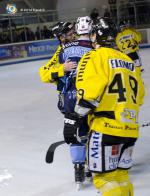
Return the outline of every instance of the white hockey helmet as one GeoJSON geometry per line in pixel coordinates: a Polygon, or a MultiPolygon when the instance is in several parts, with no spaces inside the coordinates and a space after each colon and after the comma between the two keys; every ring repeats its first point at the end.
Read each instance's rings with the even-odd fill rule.
{"type": "Polygon", "coordinates": [[[90,17],[88,16],[84,16],[86,17],[78,17],[76,24],[76,31],[78,35],[89,34],[91,32],[92,26],[92,21],[90,17]]]}

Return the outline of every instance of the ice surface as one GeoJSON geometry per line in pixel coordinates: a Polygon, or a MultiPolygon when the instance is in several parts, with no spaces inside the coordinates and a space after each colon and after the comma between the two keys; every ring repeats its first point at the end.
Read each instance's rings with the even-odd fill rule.
{"type": "MultiPolygon", "coordinates": [[[[48,60],[43,60],[41,61],[37,61],[0,67],[0,89],[1,93],[0,98],[0,177],[6,169],[8,173],[12,177],[7,186],[0,186],[0,196],[81,196],[85,195],[92,196],[100,196],[92,185],[86,184],[81,191],[77,192],[74,182],[73,166],[70,159],[68,146],[64,144],[57,149],[55,156],[54,163],[50,165],[45,163],[45,158],[46,152],[50,144],[63,139],[62,136],[63,116],[59,112],[56,105],[57,103],[57,94],[55,85],[41,83],[38,73],[38,68],[48,60]]],[[[150,196],[150,127],[145,127],[140,129],[140,137],[136,145],[134,155],[134,167],[129,171],[135,187],[135,196],[150,196]]],[[[141,55],[145,71],[143,75],[144,80],[147,91],[145,102],[141,109],[140,116],[140,124],[150,122],[150,49],[141,49],[141,55]]]]}

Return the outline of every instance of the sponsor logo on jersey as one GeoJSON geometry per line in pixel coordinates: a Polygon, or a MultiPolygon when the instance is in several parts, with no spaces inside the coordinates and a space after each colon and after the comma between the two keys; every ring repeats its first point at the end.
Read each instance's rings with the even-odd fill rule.
{"type": "Polygon", "coordinates": [[[113,70],[114,69],[120,68],[127,69],[133,72],[135,70],[134,63],[125,61],[123,60],[115,59],[111,59],[109,60],[109,64],[113,70]]]}
{"type": "Polygon", "coordinates": [[[116,126],[106,122],[104,122],[104,127],[106,127],[114,129],[123,129],[123,126],[116,126]]]}
{"type": "Polygon", "coordinates": [[[106,146],[105,149],[105,164],[106,170],[113,170],[117,168],[118,166],[119,157],[120,153],[120,145],[113,145],[111,146],[106,146]]]}
{"type": "Polygon", "coordinates": [[[94,132],[92,136],[92,140],[91,155],[92,157],[98,159],[99,157],[99,140],[100,134],[96,132],[95,133],[94,132]]]}
{"type": "Polygon", "coordinates": [[[127,125],[125,125],[125,130],[128,130],[133,131],[138,130],[137,127],[131,127],[127,125]]]}
{"type": "Polygon", "coordinates": [[[132,159],[131,158],[129,159],[122,159],[121,163],[122,161],[122,164],[128,165],[132,163],[132,159]]]}
{"type": "Polygon", "coordinates": [[[133,146],[130,147],[126,149],[125,150],[123,153],[123,154],[119,162],[119,167],[123,168],[127,168],[131,167],[133,163],[132,156],[133,146]]]}
{"type": "Polygon", "coordinates": [[[112,155],[117,155],[119,152],[119,146],[117,145],[113,145],[112,148],[112,155]]]}
{"type": "MultiPolygon", "coordinates": [[[[112,156],[109,157],[109,161],[110,165],[111,163],[115,164],[113,163],[118,163],[119,157],[117,156],[114,157],[112,156]]],[[[111,165],[111,167],[112,167],[112,166],[111,165]]]]}
{"type": "Polygon", "coordinates": [[[124,108],[123,112],[121,112],[121,115],[122,119],[121,120],[122,122],[135,123],[137,122],[137,117],[136,112],[137,111],[126,108],[124,108]]]}

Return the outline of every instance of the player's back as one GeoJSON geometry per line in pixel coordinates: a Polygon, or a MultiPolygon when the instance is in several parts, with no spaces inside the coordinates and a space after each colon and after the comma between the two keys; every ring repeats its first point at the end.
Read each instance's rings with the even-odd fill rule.
{"type": "Polygon", "coordinates": [[[138,123],[137,125],[139,105],[142,103],[142,98],[144,94],[144,87],[141,79],[139,74],[136,70],[134,63],[128,56],[121,52],[110,48],[100,48],[90,52],[84,56],[84,58],[80,61],[78,69],[77,81],[76,85],[78,90],[78,86],[80,86],[80,89],[84,88],[83,99],[90,101],[99,99],[100,101],[97,107],[94,112],[95,117],[93,119],[91,129],[94,130],[100,131],[106,134],[113,134],[117,136],[128,137],[138,137],[138,123]],[[87,58],[87,64],[85,63],[87,58]],[[86,66],[88,67],[86,70],[86,66]]]}
{"type": "Polygon", "coordinates": [[[137,51],[139,48],[139,46],[138,46],[141,40],[140,34],[139,34],[134,30],[130,28],[127,28],[123,30],[119,33],[118,34],[116,38],[116,43],[120,51],[125,52],[123,53],[127,54],[137,51]]]}
{"type": "Polygon", "coordinates": [[[64,45],[64,46],[61,53],[60,54],[60,63],[64,63],[67,59],[68,60],[74,61],[78,63],[82,56],[92,48],[92,45],[90,40],[79,40],[71,42],[70,42],[64,45]]]}

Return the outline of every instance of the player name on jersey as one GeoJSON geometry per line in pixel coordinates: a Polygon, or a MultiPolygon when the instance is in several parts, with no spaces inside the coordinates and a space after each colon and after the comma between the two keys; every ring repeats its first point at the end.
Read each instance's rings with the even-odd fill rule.
{"type": "Polygon", "coordinates": [[[120,68],[124,68],[129,70],[133,72],[135,68],[134,67],[134,63],[121,60],[117,59],[111,59],[110,58],[109,63],[112,69],[113,67],[113,69],[120,68]]]}
{"type": "Polygon", "coordinates": [[[134,38],[134,35],[132,34],[128,35],[126,35],[121,37],[119,40],[120,43],[122,40],[134,38]]]}

